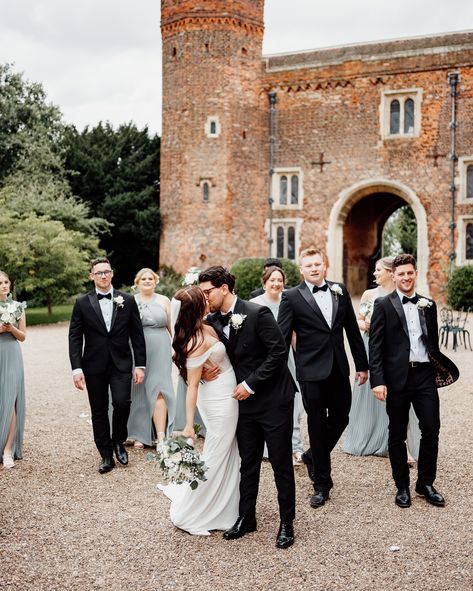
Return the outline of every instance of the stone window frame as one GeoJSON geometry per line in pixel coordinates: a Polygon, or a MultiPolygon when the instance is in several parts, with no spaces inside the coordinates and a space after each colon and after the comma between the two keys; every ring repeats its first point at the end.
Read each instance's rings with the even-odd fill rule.
{"type": "Polygon", "coordinates": [[[458,170],[459,174],[458,183],[458,203],[464,203],[473,204],[473,197],[467,197],[467,171],[469,166],[473,166],[473,155],[459,157],[458,162],[458,170]]]}
{"type": "Polygon", "coordinates": [[[195,184],[198,186],[200,190],[199,197],[202,203],[209,203],[211,196],[212,188],[216,186],[214,179],[210,177],[200,177],[199,182],[195,184]],[[207,184],[208,190],[207,194],[209,198],[205,199],[205,190],[204,185],[207,184]]]}
{"type": "Polygon", "coordinates": [[[463,215],[459,216],[457,225],[458,231],[458,239],[456,257],[456,261],[458,266],[469,265],[473,265],[473,259],[466,259],[466,229],[468,224],[473,224],[473,215],[463,215]]]}
{"type": "Polygon", "coordinates": [[[409,89],[387,90],[381,90],[380,121],[381,137],[386,140],[399,139],[406,139],[419,137],[421,128],[421,112],[422,96],[423,92],[422,88],[407,88],[409,89]],[[398,100],[401,106],[400,113],[400,132],[396,134],[390,134],[390,122],[391,104],[394,100],[398,100]],[[414,129],[412,133],[404,133],[403,129],[404,125],[405,103],[409,99],[414,100],[414,129]]]}
{"type": "Polygon", "coordinates": [[[303,172],[301,167],[278,167],[273,169],[272,182],[272,196],[273,202],[272,206],[274,210],[299,210],[303,208],[304,194],[303,185],[303,172]],[[298,200],[297,204],[285,203],[287,204],[281,204],[280,199],[280,186],[282,176],[288,176],[288,197],[290,194],[291,178],[296,175],[298,178],[298,200]]]}
{"type": "MultiPolygon", "coordinates": [[[[277,257],[277,231],[278,227],[282,227],[284,231],[284,245],[282,257],[284,258],[288,258],[288,229],[293,226],[295,234],[294,255],[294,259],[290,259],[297,263],[298,255],[300,248],[300,240],[303,218],[272,218],[272,234],[271,253],[271,257],[277,257]]],[[[269,220],[267,220],[265,225],[267,234],[269,235],[269,220]]]]}
{"type": "Polygon", "coordinates": [[[220,122],[218,116],[208,116],[204,127],[205,135],[210,138],[218,138],[221,133],[221,127],[220,122]],[[215,126],[215,131],[211,128],[215,126]]]}

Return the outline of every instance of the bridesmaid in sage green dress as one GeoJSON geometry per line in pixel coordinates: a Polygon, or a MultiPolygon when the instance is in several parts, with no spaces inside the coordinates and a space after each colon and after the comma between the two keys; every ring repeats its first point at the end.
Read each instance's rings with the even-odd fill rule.
{"type": "Polygon", "coordinates": [[[8,276],[4,272],[0,271],[0,338],[0,453],[4,468],[13,468],[15,464],[14,459],[22,459],[22,449],[25,418],[25,395],[23,362],[19,342],[23,342],[26,337],[26,325],[24,307],[21,303],[12,301],[9,295],[11,284],[8,276]]]}
{"type": "Polygon", "coordinates": [[[172,354],[170,332],[170,299],[154,292],[160,277],[149,268],[143,268],[137,274],[134,282],[138,292],[135,296],[142,321],[146,345],[146,367],[144,384],[132,385],[131,398],[132,402],[128,424],[128,444],[133,443],[135,449],[153,445],[155,440],[161,441],[171,432],[175,414],[175,395],[171,377],[172,367],[172,354]]]}

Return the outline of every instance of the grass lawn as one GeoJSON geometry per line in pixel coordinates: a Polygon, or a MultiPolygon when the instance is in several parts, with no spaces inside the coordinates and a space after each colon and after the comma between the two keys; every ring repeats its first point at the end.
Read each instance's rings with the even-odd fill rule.
{"type": "Polygon", "coordinates": [[[49,324],[64,321],[68,321],[70,318],[72,310],[72,304],[65,304],[61,305],[57,305],[53,306],[51,316],[48,315],[47,307],[35,308],[26,308],[26,322],[27,326],[30,326],[42,324],[49,324]]]}

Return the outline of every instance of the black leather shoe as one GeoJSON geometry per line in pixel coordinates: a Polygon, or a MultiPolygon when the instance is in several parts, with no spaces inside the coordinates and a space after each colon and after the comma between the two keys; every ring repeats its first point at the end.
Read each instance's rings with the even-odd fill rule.
{"type": "Polygon", "coordinates": [[[115,467],[115,462],[113,458],[114,457],[108,456],[107,457],[103,457],[101,462],[99,466],[99,473],[102,474],[109,472],[115,467]]]}
{"type": "Polygon", "coordinates": [[[276,547],[283,549],[287,548],[294,544],[294,534],[293,525],[291,521],[285,521],[287,522],[281,521],[278,533],[276,543],[276,547]]]}
{"type": "Polygon", "coordinates": [[[312,459],[310,455],[309,456],[307,452],[303,452],[301,458],[307,469],[308,474],[309,478],[313,483],[314,481],[314,472],[312,459]]]}
{"type": "Polygon", "coordinates": [[[395,496],[395,501],[396,505],[402,508],[407,508],[411,506],[411,498],[410,493],[408,488],[399,488],[395,496]]]}
{"type": "Polygon", "coordinates": [[[223,537],[228,540],[237,539],[248,533],[256,531],[257,527],[256,519],[255,517],[239,516],[237,520],[233,526],[229,529],[224,532],[223,537]]]}
{"type": "Polygon", "coordinates": [[[310,502],[310,506],[314,508],[316,508],[320,507],[324,505],[326,500],[330,499],[329,498],[330,491],[328,490],[321,490],[317,491],[317,489],[312,497],[311,496],[310,502]]]}
{"type": "Polygon", "coordinates": [[[436,506],[442,507],[445,506],[445,499],[433,486],[429,485],[424,485],[416,484],[415,490],[417,494],[424,497],[430,503],[436,506]]]}
{"type": "Polygon", "coordinates": [[[119,443],[114,443],[113,445],[115,453],[115,455],[119,463],[123,465],[127,465],[128,463],[128,456],[127,452],[124,447],[123,444],[119,443]]]}

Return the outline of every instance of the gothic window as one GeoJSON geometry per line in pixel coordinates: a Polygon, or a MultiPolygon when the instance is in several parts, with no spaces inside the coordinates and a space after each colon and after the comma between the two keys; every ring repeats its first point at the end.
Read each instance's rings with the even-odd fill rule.
{"type": "Polygon", "coordinates": [[[302,208],[303,197],[302,184],[302,173],[300,168],[295,168],[274,169],[272,179],[272,191],[273,207],[276,209],[298,209],[302,208]]]}
{"type": "Polygon", "coordinates": [[[289,226],[287,229],[287,258],[291,260],[295,260],[295,230],[294,226],[289,226]]]}
{"type": "Polygon", "coordinates": [[[467,166],[466,177],[467,175],[467,182],[466,197],[469,199],[473,199],[473,164],[471,164],[467,166]]]}
{"type": "Polygon", "coordinates": [[[400,104],[398,100],[392,100],[390,107],[390,135],[399,134],[400,124],[400,104]]]}
{"type": "Polygon", "coordinates": [[[284,175],[280,177],[280,187],[279,198],[279,202],[282,206],[287,204],[287,176],[284,175]]]}
{"type": "Polygon", "coordinates": [[[280,226],[277,227],[276,244],[276,255],[279,259],[280,258],[284,257],[284,228],[280,226]]]}
{"type": "Polygon", "coordinates": [[[209,183],[205,181],[202,185],[202,197],[204,202],[208,202],[209,200],[209,191],[210,193],[209,183]]]}
{"type": "Polygon", "coordinates": [[[420,124],[422,89],[409,89],[411,90],[388,91],[384,91],[382,95],[381,122],[381,133],[384,138],[417,137],[420,133],[420,124]]]}
{"type": "Polygon", "coordinates": [[[296,175],[292,175],[291,178],[291,203],[292,205],[296,205],[298,204],[299,196],[299,177],[296,175]]]}
{"type": "Polygon", "coordinates": [[[413,99],[409,98],[404,102],[404,134],[412,134],[414,131],[414,103],[413,99]]]}
{"type": "Polygon", "coordinates": [[[466,223],[465,240],[465,259],[469,261],[473,260],[473,222],[466,223]]]}

